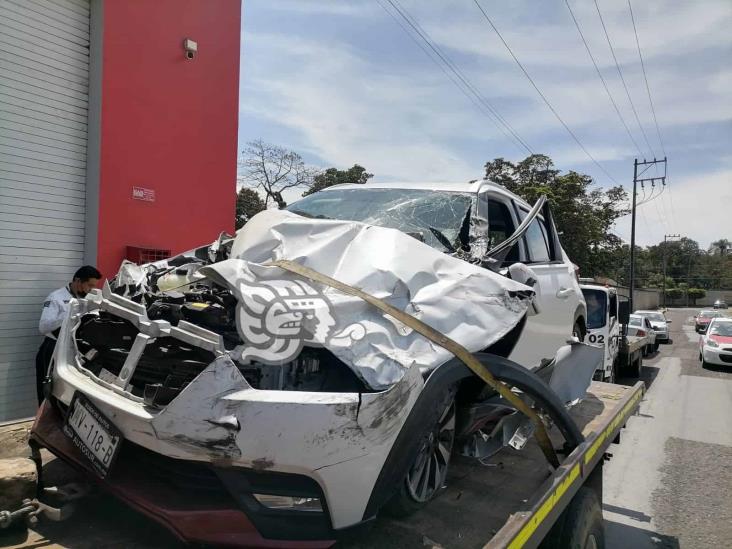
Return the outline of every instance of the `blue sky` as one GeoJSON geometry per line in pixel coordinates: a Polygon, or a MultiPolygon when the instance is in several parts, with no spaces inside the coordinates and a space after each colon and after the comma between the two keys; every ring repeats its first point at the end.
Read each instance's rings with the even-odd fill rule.
{"type": "MultiPolygon", "coordinates": [[[[484,162],[499,156],[518,161],[527,155],[466,97],[396,23],[379,2],[392,9],[386,0],[341,1],[311,0],[249,0],[243,3],[239,134],[240,150],[248,140],[261,139],[299,152],[312,166],[346,168],[359,162],[380,180],[460,181],[482,177],[484,162]]],[[[683,1],[635,0],[633,9],[656,113],[669,162],[668,190],[658,198],[639,208],[637,241],[643,245],[657,243],[665,234],[676,233],[691,237],[705,247],[714,239],[732,236],[732,2],[725,0],[683,1]]],[[[555,109],[613,179],[627,187],[632,180],[633,160],[639,154],[614,111],[577,32],[564,1],[479,1],[555,109]]],[[[549,155],[559,169],[588,173],[602,187],[614,184],[582,151],[557,121],[509,55],[472,0],[398,1],[534,151],[549,155]]],[[[653,151],[649,150],[621,83],[593,2],[568,0],[620,111],[644,156],[663,155],[654,126],[626,0],[597,0],[641,123],[653,151]]],[[[629,217],[617,222],[616,233],[629,240],[629,217]]]]}

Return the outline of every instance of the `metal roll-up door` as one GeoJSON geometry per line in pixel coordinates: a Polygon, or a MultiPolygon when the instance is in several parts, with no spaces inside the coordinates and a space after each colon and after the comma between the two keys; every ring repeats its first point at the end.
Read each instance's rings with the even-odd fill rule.
{"type": "Polygon", "coordinates": [[[41,339],[37,327],[44,298],[53,290],[68,283],[73,272],[83,263],[89,60],[89,0],[0,0],[0,422],[32,416],[36,409],[34,357],[41,339]]]}

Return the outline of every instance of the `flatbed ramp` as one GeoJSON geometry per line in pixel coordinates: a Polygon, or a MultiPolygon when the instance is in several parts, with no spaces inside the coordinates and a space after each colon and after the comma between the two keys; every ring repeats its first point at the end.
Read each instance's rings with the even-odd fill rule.
{"type": "MultiPolygon", "coordinates": [[[[386,548],[426,547],[499,549],[503,548],[536,547],[604,456],[608,447],[616,438],[629,417],[637,411],[644,389],[642,381],[631,387],[593,381],[585,399],[569,411],[587,439],[567,457],[556,471],[552,472],[534,439],[521,451],[506,448],[482,464],[474,459],[458,457],[451,463],[445,490],[424,509],[405,519],[379,517],[371,529],[357,538],[338,544],[339,547],[358,548],[386,548]]],[[[551,434],[559,448],[562,440],[555,428],[551,434]]]]}

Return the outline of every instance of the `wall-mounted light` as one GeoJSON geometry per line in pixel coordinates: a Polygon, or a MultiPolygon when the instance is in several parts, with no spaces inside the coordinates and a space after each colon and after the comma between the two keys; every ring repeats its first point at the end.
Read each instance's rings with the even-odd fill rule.
{"type": "Polygon", "coordinates": [[[186,59],[193,60],[197,52],[198,47],[196,41],[186,38],[184,41],[183,45],[185,52],[186,59]]]}

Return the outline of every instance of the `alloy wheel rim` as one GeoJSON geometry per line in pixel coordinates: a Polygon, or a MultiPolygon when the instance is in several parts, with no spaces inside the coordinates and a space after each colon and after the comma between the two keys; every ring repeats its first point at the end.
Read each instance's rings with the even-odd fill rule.
{"type": "Polygon", "coordinates": [[[453,400],[449,406],[445,408],[436,426],[423,440],[417,458],[407,474],[406,484],[411,497],[418,502],[428,502],[444,484],[447,475],[447,471],[455,435],[455,404],[453,400]]]}

